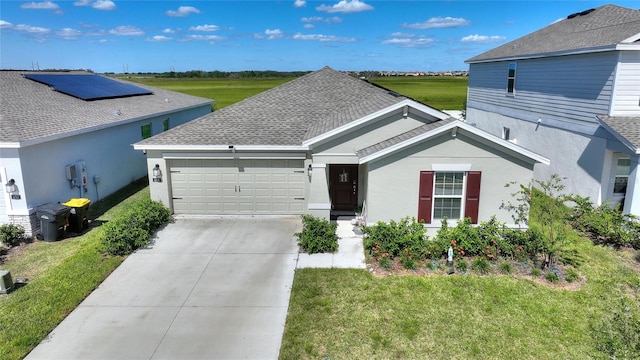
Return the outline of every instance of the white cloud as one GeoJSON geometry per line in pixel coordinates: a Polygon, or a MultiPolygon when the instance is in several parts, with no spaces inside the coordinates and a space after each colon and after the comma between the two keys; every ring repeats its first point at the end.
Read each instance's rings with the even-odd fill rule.
{"type": "Polygon", "coordinates": [[[297,40],[314,41],[325,42],[355,42],[356,40],[355,38],[339,37],[331,35],[313,34],[308,34],[306,35],[298,33],[292,37],[297,40]]]}
{"type": "Polygon", "coordinates": [[[176,10],[170,10],[166,11],[166,15],[173,17],[185,17],[191,14],[199,14],[200,10],[194,7],[190,6],[181,6],[176,10]]]}
{"type": "Polygon", "coordinates": [[[371,10],[374,10],[373,6],[367,4],[361,1],[357,0],[340,0],[337,4],[331,5],[327,5],[323,4],[315,8],[317,9],[315,10],[330,13],[353,13],[371,10]]]}
{"type": "Polygon", "coordinates": [[[267,35],[269,40],[272,40],[281,38],[285,35],[284,34],[280,29],[276,29],[270,30],[272,29],[266,29],[265,31],[265,35],[267,35]]]}
{"type": "Polygon", "coordinates": [[[16,30],[22,31],[33,34],[46,34],[50,32],[50,29],[46,28],[32,26],[23,24],[20,24],[13,27],[16,30]]]}
{"type": "Polygon", "coordinates": [[[64,28],[56,32],[57,35],[62,38],[66,40],[74,40],[78,38],[78,37],[82,35],[81,31],[70,28],[64,28]]]}
{"type": "Polygon", "coordinates": [[[300,19],[301,22],[310,23],[317,23],[321,22],[330,23],[338,23],[343,21],[343,19],[339,17],[336,16],[328,18],[321,17],[315,16],[317,17],[304,17],[300,19]]]}
{"type": "Polygon", "coordinates": [[[308,29],[313,29],[315,26],[312,24],[308,23],[304,25],[303,24],[303,28],[308,29]]]}
{"type": "Polygon", "coordinates": [[[6,21],[2,20],[0,20],[0,28],[10,28],[14,26],[10,23],[6,21]]]}
{"type": "Polygon", "coordinates": [[[99,0],[92,4],[92,8],[99,10],[103,10],[108,11],[112,10],[116,8],[116,6],[114,2],[110,0],[99,0]]]}
{"type": "Polygon", "coordinates": [[[173,40],[173,38],[161,35],[157,35],[147,39],[147,41],[154,42],[162,42],[169,41],[173,40]]]}
{"type": "Polygon", "coordinates": [[[406,23],[401,26],[412,29],[420,29],[443,28],[449,28],[465,26],[469,25],[470,21],[463,18],[441,17],[435,17],[420,23],[406,24],[406,23]]]}
{"type": "Polygon", "coordinates": [[[207,24],[203,25],[193,26],[188,29],[191,31],[204,31],[202,32],[209,31],[216,31],[220,29],[220,27],[216,25],[210,25],[207,24]]]}
{"type": "Polygon", "coordinates": [[[183,41],[189,41],[193,40],[206,41],[210,41],[212,42],[224,40],[225,38],[221,36],[213,35],[187,35],[180,40],[183,41]]]}
{"type": "Polygon", "coordinates": [[[42,2],[35,2],[25,3],[20,6],[21,8],[26,9],[48,10],[58,10],[59,6],[53,2],[49,0],[46,0],[42,2]]]}
{"type": "Polygon", "coordinates": [[[499,36],[495,35],[493,36],[489,36],[476,34],[474,35],[470,35],[462,38],[460,42],[481,43],[494,43],[503,42],[506,38],[503,36],[499,36]]]}
{"type": "Polygon", "coordinates": [[[162,30],[162,33],[169,34],[174,34],[178,32],[179,30],[180,29],[176,29],[166,28],[162,30]]]}
{"type": "Polygon", "coordinates": [[[140,36],[145,35],[143,31],[133,26],[129,25],[123,26],[125,25],[122,25],[108,31],[108,32],[113,35],[124,36],[140,36]]]}
{"type": "Polygon", "coordinates": [[[383,41],[382,44],[387,45],[396,45],[402,47],[425,47],[430,45],[436,41],[434,39],[426,36],[418,36],[413,34],[401,33],[393,33],[389,39],[383,41]]]}
{"type": "Polygon", "coordinates": [[[73,3],[74,6],[86,6],[90,4],[92,0],[78,0],[73,3]]]}
{"type": "Polygon", "coordinates": [[[297,7],[302,7],[306,5],[306,0],[295,0],[294,2],[294,6],[297,7]]]}

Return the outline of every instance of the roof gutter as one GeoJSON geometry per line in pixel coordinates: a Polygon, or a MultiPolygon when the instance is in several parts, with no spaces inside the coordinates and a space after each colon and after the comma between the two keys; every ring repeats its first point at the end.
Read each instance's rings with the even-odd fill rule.
{"type": "Polygon", "coordinates": [[[610,51],[621,50],[640,50],[639,45],[623,44],[615,44],[599,47],[585,48],[559,51],[555,52],[541,53],[528,54],[500,57],[478,60],[469,59],[464,62],[468,64],[487,63],[502,61],[508,61],[554,57],[570,55],[576,55],[610,51]],[[630,49],[624,48],[624,46],[633,47],[630,49]]]}
{"type": "Polygon", "coordinates": [[[136,143],[132,145],[135,150],[158,151],[227,151],[231,150],[240,151],[308,151],[310,147],[306,146],[269,145],[232,145],[234,144],[226,145],[149,145],[136,143]]]}

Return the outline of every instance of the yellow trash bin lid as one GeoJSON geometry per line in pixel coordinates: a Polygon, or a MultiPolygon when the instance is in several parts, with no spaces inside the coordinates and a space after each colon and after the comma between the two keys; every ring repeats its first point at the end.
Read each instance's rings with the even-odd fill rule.
{"type": "Polygon", "coordinates": [[[86,198],[73,198],[62,204],[63,205],[70,207],[74,207],[78,208],[79,207],[83,207],[89,204],[90,200],[86,198]]]}

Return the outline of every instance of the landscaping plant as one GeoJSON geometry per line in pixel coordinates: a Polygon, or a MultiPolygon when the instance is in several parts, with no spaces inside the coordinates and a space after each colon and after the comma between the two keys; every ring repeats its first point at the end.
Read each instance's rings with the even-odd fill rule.
{"type": "Polygon", "coordinates": [[[0,227],[0,242],[5,244],[8,246],[12,247],[17,245],[24,240],[25,236],[25,229],[21,225],[11,224],[2,224],[0,227]]]}
{"type": "Polygon", "coordinates": [[[299,238],[299,244],[303,251],[310,254],[327,252],[332,253],[338,250],[338,237],[336,233],[337,223],[333,223],[326,219],[322,219],[305,213],[302,217],[303,228],[302,226],[302,232],[294,234],[299,238]]]}

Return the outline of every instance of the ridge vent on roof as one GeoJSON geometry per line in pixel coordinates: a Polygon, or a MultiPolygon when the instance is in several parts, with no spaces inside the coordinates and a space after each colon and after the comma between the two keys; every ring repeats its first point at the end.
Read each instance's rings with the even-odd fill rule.
{"type": "Polygon", "coordinates": [[[582,16],[586,15],[596,10],[594,9],[596,8],[592,8],[584,11],[571,14],[568,17],[567,15],[567,19],[571,19],[575,17],[582,16]]]}

